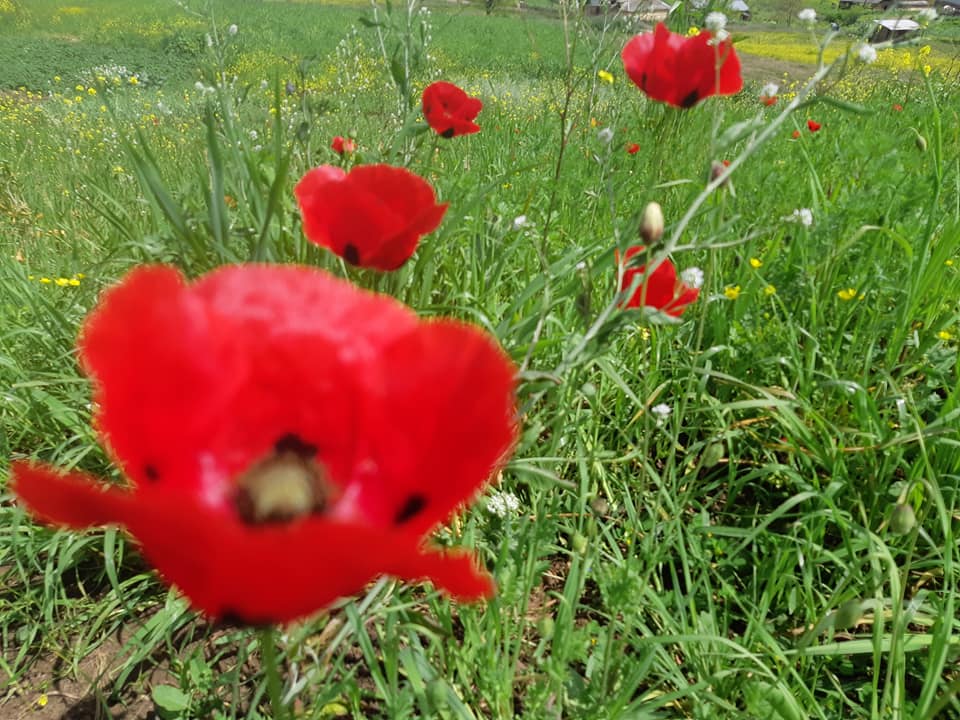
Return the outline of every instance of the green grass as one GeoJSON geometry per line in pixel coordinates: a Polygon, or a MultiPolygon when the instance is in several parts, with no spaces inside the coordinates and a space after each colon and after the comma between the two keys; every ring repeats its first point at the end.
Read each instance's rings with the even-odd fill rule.
{"type": "MultiPolygon", "coordinates": [[[[428,19],[432,39],[409,73],[413,97],[433,77],[456,81],[485,101],[479,134],[444,143],[402,132],[408,99],[396,90],[368,7],[252,2],[214,4],[215,23],[165,2],[86,1],[83,13],[64,14],[59,3],[37,0],[0,31],[0,55],[9,92],[0,99],[0,470],[13,458],[32,457],[118,479],[90,424],[89,386],[74,362],[75,333],[100,291],[138,262],[171,262],[193,277],[222,263],[253,259],[314,264],[396,296],[424,315],[457,315],[493,332],[521,368],[522,437],[500,487],[520,498],[521,512],[500,518],[481,500],[438,540],[476,548],[499,584],[498,596],[485,606],[455,606],[432,590],[378,581],[363,596],[288,630],[280,646],[285,696],[310,717],[917,718],[958,717],[957,527],[960,480],[958,349],[960,322],[960,139],[955,132],[956,88],[940,73],[905,84],[863,73],[873,92],[859,107],[846,103],[832,77],[761,144],[752,143],[788,104],[760,110],[755,89],[680,112],[646,101],[619,68],[624,29],[569,19],[574,61],[567,66],[561,21],[436,8],[428,19]],[[328,140],[349,132],[359,141],[358,161],[403,163],[430,180],[451,211],[410,262],[391,276],[352,271],[303,239],[291,187],[308,167],[334,160],[328,140]],[[614,250],[635,243],[640,211],[652,199],[662,204],[677,267],[700,266],[707,275],[702,295],[677,324],[653,324],[640,313],[609,312],[616,292],[614,250]],[[712,161],[742,157],[731,184],[701,199],[712,161]],[[100,82],[88,70],[110,59],[144,81],[100,82]],[[896,505],[911,505],[918,523],[902,535],[889,526],[896,505]],[[810,227],[789,219],[799,207],[813,211],[810,227]],[[598,67],[615,73],[612,87],[595,79],[598,67]],[[609,146],[596,135],[605,126],[616,132],[609,146]],[[665,419],[650,411],[661,402],[673,409],[665,419]],[[805,129],[808,116],[824,125],[816,135],[805,129]],[[723,131],[758,117],[743,134],[723,131]]],[[[166,717],[268,717],[268,689],[254,635],[242,629],[208,625],[159,584],[121,532],[65,533],[36,525],[2,493],[0,500],[0,639],[7,708],[34,702],[102,645],[112,654],[109,669],[86,693],[94,707],[133,704],[147,694],[166,717]]],[[[403,10],[379,8],[385,48],[405,41],[403,10]]]]}

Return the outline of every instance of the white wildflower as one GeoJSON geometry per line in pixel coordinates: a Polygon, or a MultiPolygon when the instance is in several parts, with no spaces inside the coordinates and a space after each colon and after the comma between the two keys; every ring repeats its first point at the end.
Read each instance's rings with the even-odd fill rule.
{"type": "Polygon", "coordinates": [[[662,425],[672,413],[672,407],[666,403],[659,403],[650,409],[651,413],[655,416],[658,425],[662,425]]]}
{"type": "Polygon", "coordinates": [[[249,136],[252,141],[254,141],[258,140],[259,135],[257,130],[254,129],[249,131],[249,136]]]}
{"type": "Polygon", "coordinates": [[[711,12],[707,14],[704,24],[706,28],[715,34],[725,30],[727,22],[727,18],[725,14],[721,12],[711,12]]]}
{"type": "Polygon", "coordinates": [[[806,23],[813,24],[816,20],[816,11],[812,8],[804,8],[799,12],[797,16],[801,21],[806,23]]]}
{"type": "Polygon", "coordinates": [[[789,221],[798,222],[807,227],[811,226],[813,223],[813,212],[808,208],[798,208],[793,211],[792,215],[787,218],[789,221]]]}
{"type": "Polygon", "coordinates": [[[518,498],[512,493],[504,491],[499,491],[488,497],[486,505],[487,509],[490,513],[499,517],[504,518],[519,511],[520,505],[518,498]]]}
{"type": "Polygon", "coordinates": [[[228,28],[228,34],[232,36],[235,36],[238,32],[238,26],[235,24],[231,24],[228,28]]]}
{"type": "Polygon", "coordinates": [[[689,267],[681,272],[681,279],[683,283],[692,288],[697,289],[702,288],[704,281],[704,273],[699,267],[689,267]]]}
{"type": "Polygon", "coordinates": [[[518,230],[528,225],[528,221],[526,215],[520,215],[513,219],[513,229],[518,230]]]}
{"type": "Polygon", "coordinates": [[[775,83],[766,83],[761,90],[760,96],[763,98],[771,98],[776,97],[779,91],[779,86],[775,83]]]}
{"type": "Polygon", "coordinates": [[[875,48],[867,43],[859,47],[857,54],[860,61],[866,64],[871,64],[876,62],[878,56],[875,48]]]}
{"type": "Polygon", "coordinates": [[[607,127],[599,131],[597,136],[599,140],[605,144],[609,144],[612,140],[614,136],[614,132],[611,128],[607,127]]]}

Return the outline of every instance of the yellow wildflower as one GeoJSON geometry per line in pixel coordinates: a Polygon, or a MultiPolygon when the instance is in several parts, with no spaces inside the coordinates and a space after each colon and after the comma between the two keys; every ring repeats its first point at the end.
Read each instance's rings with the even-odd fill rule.
{"type": "Polygon", "coordinates": [[[76,84],[75,90],[78,92],[83,92],[85,88],[84,87],[82,84],[78,84],[77,86],[76,84]]]}
{"type": "Polygon", "coordinates": [[[694,37],[699,35],[700,31],[698,27],[693,25],[688,28],[686,35],[688,37],[694,37]]]}
{"type": "Polygon", "coordinates": [[[95,96],[97,93],[96,89],[92,87],[91,87],[87,89],[87,94],[91,96],[95,96]]]}
{"type": "Polygon", "coordinates": [[[929,76],[930,75],[932,71],[932,67],[928,64],[924,64],[923,67],[923,72],[925,76],[929,76]]]}
{"type": "Polygon", "coordinates": [[[759,258],[753,257],[749,261],[750,266],[755,269],[762,267],[763,263],[759,258]]]}
{"type": "Polygon", "coordinates": [[[775,295],[777,291],[775,286],[773,284],[769,284],[765,286],[763,291],[766,296],[771,296],[775,295]]]}
{"type": "Polygon", "coordinates": [[[945,265],[949,267],[953,267],[954,265],[954,260],[952,259],[948,259],[945,261],[945,265]]]}
{"type": "Polygon", "coordinates": [[[52,282],[50,278],[46,277],[41,277],[39,282],[45,284],[49,284],[52,282]]]}
{"type": "Polygon", "coordinates": [[[55,280],[55,284],[58,286],[63,287],[69,285],[69,278],[60,277],[55,280]]]}
{"type": "Polygon", "coordinates": [[[139,81],[138,77],[134,75],[135,76],[130,76],[129,81],[130,85],[138,85],[139,81]]]}
{"type": "Polygon", "coordinates": [[[937,337],[944,342],[949,341],[953,339],[953,335],[949,332],[945,330],[942,330],[937,333],[937,337]]]}
{"type": "Polygon", "coordinates": [[[737,300],[741,293],[741,285],[727,285],[724,289],[724,294],[727,299],[732,300],[737,300]]]}
{"type": "Polygon", "coordinates": [[[75,277],[70,279],[67,281],[67,285],[75,287],[80,285],[80,280],[75,277]]]}
{"type": "Polygon", "coordinates": [[[840,299],[844,301],[848,301],[852,300],[857,297],[857,289],[850,287],[839,290],[837,294],[840,299]]]}
{"type": "Polygon", "coordinates": [[[609,84],[614,84],[614,76],[610,72],[600,69],[597,74],[600,80],[609,84]]]}

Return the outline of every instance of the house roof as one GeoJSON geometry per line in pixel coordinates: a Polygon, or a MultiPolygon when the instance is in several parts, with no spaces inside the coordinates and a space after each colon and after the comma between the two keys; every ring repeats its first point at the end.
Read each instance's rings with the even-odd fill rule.
{"type": "Polygon", "coordinates": [[[913,20],[901,18],[895,19],[881,19],[874,21],[879,25],[891,31],[911,31],[919,29],[920,25],[913,20]]]}

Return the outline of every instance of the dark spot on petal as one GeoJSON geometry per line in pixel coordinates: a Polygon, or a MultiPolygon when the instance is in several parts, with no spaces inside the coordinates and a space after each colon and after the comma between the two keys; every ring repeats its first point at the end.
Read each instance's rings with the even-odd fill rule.
{"type": "Polygon", "coordinates": [[[358,265],[360,260],[359,250],[354,244],[348,244],[344,247],[343,256],[346,261],[353,265],[358,265]]]}
{"type": "Polygon", "coordinates": [[[306,442],[294,433],[287,433],[279,438],[276,442],[274,446],[276,453],[280,454],[289,452],[305,459],[313,458],[317,454],[318,450],[317,446],[306,442]]]}
{"type": "Polygon", "coordinates": [[[689,108],[696,104],[700,98],[698,89],[693,89],[681,102],[681,107],[685,108],[689,108]]]}
{"type": "Polygon", "coordinates": [[[441,133],[441,136],[446,139],[450,139],[454,137],[455,131],[453,127],[451,127],[441,133]]]}
{"type": "Polygon", "coordinates": [[[155,466],[151,464],[147,464],[144,468],[144,473],[147,479],[152,482],[155,482],[159,480],[159,473],[155,466]]]}
{"type": "Polygon", "coordinates": [[[394,521],[395,525],[401,525],[412,519],[422,511],[427,506],[427,498],[420,494],[414,493],[408,497],[404,504],[395,516],[394,521]]]}
{"type": "Polygon", "coordinates": [[[645,91],[646,91],[647,76],[646,72],[641,73],[640,84],[640,88],[645,91]]]}
{"type": "Polygon", "coordinates": [[[259,618],[247,618],[235,610],[230,608],[225,608],[219,615],[219,619],[222,624],[245,627],[264,628],[272,626],[277,624],[277,622],[269,619],[259,618]]]}

